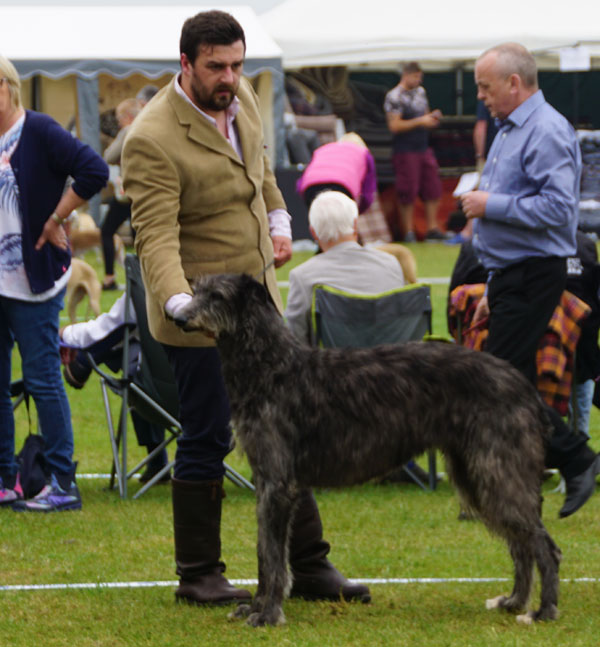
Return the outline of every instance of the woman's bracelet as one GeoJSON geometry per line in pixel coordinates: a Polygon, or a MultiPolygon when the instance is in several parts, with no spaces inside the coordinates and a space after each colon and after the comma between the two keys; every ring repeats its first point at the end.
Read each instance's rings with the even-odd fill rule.
{"type": "Polygon", "coordinates": [[[64,224],[66,220],[67,220],[69,216],[62,218],[55,212],[53,212],[50,217],[52,218],[52,220],[59,224],[64,224]]]}

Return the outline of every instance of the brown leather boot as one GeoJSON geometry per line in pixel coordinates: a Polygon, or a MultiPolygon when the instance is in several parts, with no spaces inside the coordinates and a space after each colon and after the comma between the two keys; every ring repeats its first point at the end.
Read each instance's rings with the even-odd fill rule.
{"type": "Polygon", "coordinates": [[[222,492],[222,480],[199,482],[182,481],[172,478],[172,485],[176,571],[180,579],[178,588],[175,592],[176,601],[184,600],[196,604],[214,604],[218,605],[251,600],[250,591],[234,588],[223,575],[226,566],[220,559],[221,553],[220,532],[222,492]]]}
{"type": "Polygon", "coordinates": [[[302,495],[294,519],[291,530],[289,554],[293,583],[289,597],[299,597],[309,600],[358,600],[367,604],[371,599],[370,592],[367,586],[349,581],[331,563],[326,557],[331,547],[323,538],[323,529],[316,501],[311,490],[306,490],[302,495]]]}

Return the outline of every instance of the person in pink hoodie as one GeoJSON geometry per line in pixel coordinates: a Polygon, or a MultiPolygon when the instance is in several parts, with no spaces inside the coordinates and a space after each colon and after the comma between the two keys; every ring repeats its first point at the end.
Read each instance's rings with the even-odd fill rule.
{"type": "Polygon", "coordinates": [[[340,191],[356,201],[360,214],[367,210],[373,201],[377,190],[377,183],[374,159],[361,137],[355,133],[351,132],[344,135],[337,141],[321,146],[314,151],[313,156],[297,183],[297,192],[303,196],[308,208],[319,193],[325,190],[340,191]]]}

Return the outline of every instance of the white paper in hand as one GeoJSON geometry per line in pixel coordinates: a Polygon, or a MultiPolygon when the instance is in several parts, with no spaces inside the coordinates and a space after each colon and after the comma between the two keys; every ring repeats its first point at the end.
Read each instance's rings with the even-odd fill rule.
{"type": "Polygon", "coordinates": [[[465,173],[461,176],[457,185],[452,195],[457,198],[462,195],[477,188],[479,183],[480,175],[478,172],[474,171],[474,172],[465,173]]]}

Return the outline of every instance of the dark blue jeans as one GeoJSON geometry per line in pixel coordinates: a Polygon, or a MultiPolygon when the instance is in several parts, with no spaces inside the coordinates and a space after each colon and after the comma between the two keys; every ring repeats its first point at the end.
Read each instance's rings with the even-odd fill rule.
{"type": "Polygon", "coordinates": [[[177,442],[174,471],[174,477],[179,480],[194,481],[216,480],[224,476],[223,460],[231,448],[230,407],[222,375],[220,359],[216,348],[175,347],[163,344],[174,372],[179,394],[180,420],[183,431],[177,442]]]}
{"type": "Polygon", "coordinates": [[[58,475],[68,474],[72,471],[73,439],[70,409],[60,370],[61,366],[58,342],[59,313],[63,307],[65,289],[46,302],[27,302],[0,296],[0,473],[6,477],[16,472],[14,437],[15,431],[14,419],[10,394],[12,350],[16,339],[22,359],[22,371],[25,389],[32,397],[35,403],[42,435],[46,444],[46,460],[51,471],[58,475]]]}

